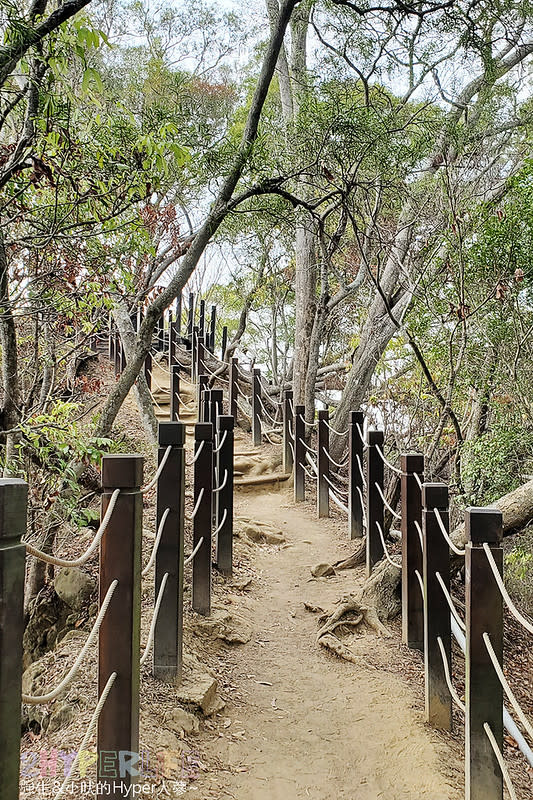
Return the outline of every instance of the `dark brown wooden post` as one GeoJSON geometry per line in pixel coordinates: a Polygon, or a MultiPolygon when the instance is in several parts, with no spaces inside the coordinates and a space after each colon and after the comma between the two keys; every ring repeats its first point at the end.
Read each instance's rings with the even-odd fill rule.
{"type": "Polygon", "coordinates": [[[176,340],[176,328],[172,318],[172,312],[173,311],[169,310],[169,364],[173,365],[177,363],[176,340]]]}
{"type": "Polygon", "coordinates": [[[176,332],[176,336],[178,342],[181,336],[182,324],[182,293],[180,292],[175,302],[175,314],[176,332]]]}
{"type": "Polygon", "coordinates": [[[293,454],[294,444],[294,438],[291,432],[291,426],[293,423],[293,415],[292,408],[293,394],[292,390],[284,390],[283,395],[283,469],[286,474],[292,473],[294,460],[293,454]]]}
{"type": "Polygon", "coordinates": [[[305,411],[305,406],[301,405],[297,405],[294,409],[294,419],[293,423],[295,456],[294,454],[294,498],[297,502],[305,500],[305,472],[303,466],[305,463],[305,449],[304,445],[305,427],[304,419],[305,411]]]}
{"type": "Polygon", "coordinates": [[[364,416],[362,412],[351,411],[350,415],[349,432],[349,454],[348,458],[349,468],[349,492],[348,496],[349,518],[349,539],[362,538],[364,534],[364,510],[363,506],[364,488],[364,475],[363,471],[364,457],[364,444],[363,440],[364,416]]]}
{"type": "Polygon", "coordinates": [[[165,521],[156,557],[155,568],[155,598],[157,598],[164,575],[168,572],[168,576],[155,629],[153,656],[153,676],[165,682],[181,681],[182,665],[183,612],[184,514],[185,490],[185,445],[186,426],[178,422],[160,422],[159,433],[158,466],[164,457],[169,445],[172,448],[157,483],[156,530],[158,530],[166,510],[171,509],[165,521]]]}
{"type": "Polygon", "coordinates": [[[260,403],[259,399],[261,395],[260,370],[254,367],[252,377],[252,438],[254,447],[262,444],[261,416],[262,418],[260,403]]]}
{"type": "Polygon", "coordinates": [[[199,335],[203,340],[205,335],[205,300],[200,300],[199,323],[199,335]]]}
{"type": "MultiPolygon", "coordinates": [[[[187,349],[191,349],[192,345],[194,322],[194,294],[189,292],[188,324],[187,322],[187,334],[188,342],[187,349]]],[[[192,371],[192,363],[191,365],[191,373],[192,371]]]]}
{"type": "Polygon", "coordinates": [[[217,454],[217,472],[219,485],[223,487],[216,494],[216,525],[219,529],[216,540],[216,549],[215,562],[219,571],[225,575],[232,575],[233,545],[233,515],[234,469],[234,418],[230,415],[218,415],[217,420],[218,442],[219,447],[226,433],[222,446],[217,454]]]}
{"type": "MultiPolygon", "coordinates": [[[[104,456],[102,460],[102,496],[101,513],[103,518],[114,490],[120,488],[120,493],[100,546],[100,581],[99,594],[101,605],[111,583],[119,580],[99,633],[98,692],[100,696],[112,673],[116,671],[117,677],[99,717],[97,748],[101,765],[100,753],[127,751],[134,754],[139,752],[140,621],[142,514],[142,496],[139,490],[142,483],[144,458],[140,455],[117,455],[104,456]]],[[[118,800],[123,797],[119,782],[128,787],[137,779],[128,773],[119,781],[106,781],[106,775],[99,773],[99,777],[111,790],[106,795],[118,800]]]]}
{"type": "Polygon", "coordinates": [[[199,375],[196,370],[197,364],[197,353],[198,331],[198,327],[194,325],[193,330],[191,348],[191,379],[194,383],[199,375]]]}
{"type": "Polygon", "coordinates": [[[503,666],[503,607],[502,598],[483,547],[483,542],[487,542],[499,572],[503,575],[502,515],[499,510],[492,508],[468,508],[465,513],[466,553],[465,559],[466,601],[465,722],[465,754],[466,800],[502,800],[503,792],[502,773],[483,725],[488,724],[499,748],[503,750],[503,691],[482,635],[487,633],[498,661],[503,666]]]}
{"type": "Polygon", "coordinates": [[[374,565],[383,558],[384,552],[379,531],[378,524],[384,531],[384,505],[378,487],[384,492],[384,463],[376,447],[377,445],[383,453],[384,437],[383,431],[368,431],[367,438],[368,444],[367,459],[366,492],[367,522],[368,526],[366,544],[366,570],[367,576],[371,575],[374,565]]]}
{"type": "Polygon", "coordinates": [[[447,531],[449,527],[448,516],[448,487],[442,483],[424,483],[422,493],[422,525],[424,545],[423,566],[424,594],[424,655],[425,677],[425,720],[437,729],[452,730],[452,699],[447,685],[443,661],[438,641],[438,636],[442,640],[448,664],[451,664],[451,635],[450,608],[437,576],[439,573],[448,592],[450,588],[449,547],[441,532],[435,512],[436,508],[447,531]]]}
{"type": "Polygon", "coordinates": [[[211,312],[209,332],[208,343],[208,347],[211,353],[215,352],[214,351],[215,340],[216,322],[217,309],[216,305],[211,305],[211,312]]]}
{"type": "Polygon", "coordinates": [[[207,374],[207,370],[205,366],[205,346],[204,337],[199,335],[197,339],[196,364],[196,376],[207,374]]]}
{"type": "Polygon", "coordinates": [[[144,373],[145,377],[149,390],[151,390],[152,384],[152,375],[153,363],[152,354],[149,352],[146,356],[144,366],[144,373]]]}
{"type": "Polygon", "coordinates": [[[229,412],[234,418],[235,422],[237,422],[238,414],[237,399],[238,401],[238,360],[236,357],[232,357],[229,367],[229,412]]]}
{"type": "Polygon", "coordinates": [[[210,394],[210,398],[211,408],[210,412],[209,419],[213,424],[216,428],[216,421],[218,416],[223,414],[223,389],[211,389],[210,394]]]}
{"type": "Polygon", "coordinates": [[[176,422],[179,420],[180,406],[180,402],[179,398],[180,392],[180,378],[179,365],[173,364],[170,369],[170,422],[176,422]]]}
{"type": "Polygon", "coordinates": [[[27,503],[28,485],[19,478],[0,479],[0,787],[2,800],[19,800],[20,749],[21,727],[21,695],[24,619],[25,547],[20,538],[26,534],[27,522],[27,503]]]}
{"type": "Polygon", "coordinates": [[[224,361],[225,359],[227,345],[228,335],[228,330],[227,326],[223,326],[222,332],[221,351],[221,360],[224,361]]]}
{"type": "Polygon", "coordinates": [[[194,464],[194,506],[199,505],[193,521],[193,549],[204,539],[193,561],[192,580],[192,606],[195,611],[204,615],[209,615],[211,608],[211,567],[212,555],[211,551],[212,529],[212,494],[213,454],[213,426],[209,421],[195,424],[195,456],[203,443],[202,451],[194,464]],[[202,500],[198,503],[198,499],[203,489],[202,500]]]}
{"type": "Polygon", "coordinates": [[[318,478],[317,485],[317,512],[319,518],[325,517],[329,517],[329,485],[327,481],[330,476],[330,463],[327,454],[329,451],[329,431],[326,424],[329,420],[329,412],[321,409],[318,413],[318,431],[317,442],[318,440],[317,455],[318,478]]]}
{"type": "Polygon", "coordinates": [[[413,649],[424,650],[424,605],[417,574],[423,576],[423,549],[421,541],[422,521],[422,492],[421,485],[424,480],[424,456],[417,453],[401,455],[401,494],[402,570],[402,641],[413,649]]]}

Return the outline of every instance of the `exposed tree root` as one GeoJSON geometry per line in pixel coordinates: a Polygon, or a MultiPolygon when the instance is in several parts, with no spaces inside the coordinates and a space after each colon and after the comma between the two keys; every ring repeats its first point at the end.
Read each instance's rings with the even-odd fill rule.
{"type": "Polygon", "coordinates": [[[353,554],[347,558],[333,564],[333,566],[336,571],[355,568],[355,567],[360,566],[365,563],[366,557],[366,539],[362,538],[357,548],[353,554]]]}
{"type": "Polygon", "coordinates": [[[340,600],[336,609],[331,613],[325,613],[319,619],[321,626],[317,635],[317,642],[340,657],[353,663],[357,662],[356,656],[347,645],[342,642],[340,635],[350,632],[355,628],[364,626],[374,631],[377,635],[389,638],[392,634],[381,622],[375,608],[362,605],[360,599],[351,594],[340,600]]]}

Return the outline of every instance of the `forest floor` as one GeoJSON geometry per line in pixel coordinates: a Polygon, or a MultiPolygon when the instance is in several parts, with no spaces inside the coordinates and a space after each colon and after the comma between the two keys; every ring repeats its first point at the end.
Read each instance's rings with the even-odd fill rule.
{"type": "MultiPolygon", "coordinates": [[[[329,519],[317,520],[314,503],[293,503],[291,486],[284,482],[277,488],[236,489],[235,500],[234,575],[227,579],[213,572],[213,617],[204,619],[190,611],[190,587],[185,594],[184,646],[187,669],[202,670],[216,682],[216,702],[207,715],[182,700],[180,690],[152,679],[148,662],[141,672],[141,747],[153,768],[155,752],[157,765],[151,776],[148,768],[142,772],[154,796],[248,800],[379,800],[458,800],[464,796],[462,722],[457,718],[456,734],[438,733],[424,723],[423,668],[422,656],[401,644],[399,621],[392,624],[390,640],[365,631],[347,637],[356,663],[343,662],[316,643],[320,610],[331,609],[344,595],[356,591],[364,579],[364,568],[349,570],[327,578],[312,578],[311,567],[322,562],[333,563],[353,552],[346,531],[346,519],[335,509],[329,519]],[[253,541],[246,535],[246,520],[266,525],[278,535],[276,544],[253,541]],[[179,708],[195,713],[183,725],[179,708]]],[[[23,736],[22,751],[26,766],[55,748],[76,752],[96,703],[96,652],[91,652],[65,701],[74,711],[58,729],[23,736]]],[[[85,617],[82,625],[42,659],[43,668],[37,693],[57,683],[84,640],[90,624],[85,617]]],[[[134,400],[128,397],[116,425],[125,447],[147,455],[146,476],[155,469],[155,452],[142,433],[134,400]]],[[[236,458],[251,458],[260,472],[262,458],[266,465],[279,462],[279,448],[264,444],[259,456],[251,446],[249,433],[236,429],[236,458]]],[[[155,491],[145,495],[146,522],[142,561],[147,562],[153,542],[155,491]]],[[[153,608],[152,577],[143,584],[142,642],[146,641],[153,608]]],[[[36,789],[23,770],[21,800],[55,796],[53,790],[36,789]]],[[[100,397],[106,395],[112,376],[104,359],[96,370],[104,380],[100,397]]],[[[73,557],[83,551],[90,539],[90,531],[70,548],[73,557]]],[[[78,781],[76,790],[64,797],[96,797],[78,781]]],[[[186,553],[191,550],[191,530],[186,528],[186,553]]],[[[186,585],[190,580],[190,566],[185,573],[186,585]]],[[[90,570],[97,576],[96,562],[90,570]]]]}

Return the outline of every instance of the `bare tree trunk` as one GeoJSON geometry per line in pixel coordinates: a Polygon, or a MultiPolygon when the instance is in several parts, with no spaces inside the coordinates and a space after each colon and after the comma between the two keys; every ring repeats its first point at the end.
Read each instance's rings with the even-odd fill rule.
{"type": "Polygon", "coordinates": [[[316,238],[314,228],[310,219],[299,220],[296,231],[295,240],[295,259],[296,263],[295,286],[295,336],[293,366],[293,387],[295,404],[306,404],[306,383],[309,364],[310,346],[315,314],[316,292],[316,281],[317,275],[315,249],[316,238]]]}
{"type": "MultiPolygon", "coordinates": [[[[17,339],[15,323],[9,293],[9,272],[2,231],[0,226],[0,335],[2,366],[3,402],[2,414],[4,431],[9,431],[15,428],[20,421],[20,395],[18,371],[17,339]]],[[[8,477],[14,469],[14,463],[18,434],[14,431],[5,435],[4,477],[8,477]]]]}

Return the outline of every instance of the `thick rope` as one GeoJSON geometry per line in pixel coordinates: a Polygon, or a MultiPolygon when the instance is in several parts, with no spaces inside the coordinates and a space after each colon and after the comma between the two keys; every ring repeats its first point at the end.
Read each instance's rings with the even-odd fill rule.
{"type": "Polygon", "coordinates": [[[201,537],[196,546],[190,555],[184,561],[184,566],[186,566],[193,561],[194,557],[195,557],[204,541],[204,537],[201,537]]]}
{"type": "Polygon", "coordinates": [[[306,459],[309,464],[317,476],[318,476],[318,469],[317,465],[313,460],[309,453],[306,453],[306,459]]]}
{"type": "Polygon", "coordinates": [[[533,625],[520,613],[511,599],[506,589],[491,551],[489,545],[485,542],[483,546],[496,581],[505,602],[509,610],[516,620],[529,632],[533,634],[533,625]]]}
{"type": "Polygon", "coordinates": [[[155,634],[155,630],[158,618],[163,596],[169,576],[169,573],[165,573],[163,576],[158,594],[150,627],[147,643],[143,654],[140,660],[140,666],[142,667],[146,661],[152,647],[155,634]]]}
{"type": "Polygon", "coordinates": [[[460,556],[464,556],[466,551],[458,548],[453,542],[449,536],[439,511],[436,507],[433,510],[438,524],[441,532],[444,538],[451,550],[455,553],[460,556]]]}
{"type": "Polygon", "coordinates": [[[204,447],[205,443],[206,440],[202,440],[193,458],[190,462],[186,462],[187,467],[188,466],[192,466],[196,461],[199,457],[204,447]]]}
{"type": "Polygon", "coordinates": [[[348,491],[340,489],[340,487],[336,486],[328,477],[327,475],[323,474],[322,476],[324,479],[332,489],[332,490],[336,492],[340,495],[344,495],[348,496],[348,491]]]}
{"type": "Polygon", "coordinates": [[[483,639],[495,670],[502,686],[514,710],[533,742],[533,726],[528,719],[522,709],[510,687],[506,679],[491,642],[489,634],[486,631],[483,635],[483,639]]]}
{"type": "Polygon", "coordinates": [[[386,499],[382,490],[378,482],[375,482],[375,487],[376,487],[384,505],[396,520],[401,520],[401,515],[396,512],[390,505],[386,499]]]}
{"type": "Polygon", "coordinates": [[[341,463],[335,461],[324,446],[323,445],[322,449],[328,460],[335,466],[339,468],[339,469],[344,467],[347,463],[348,459],[348,457],[341,463]]]}
{"type": "Polygon", "coordinates": [[[301,467],[311,480],[317,480],[317,475],[315,475],[309,472],[306,467],[302,462],[299,462],[301,467]]]}
{"type": "Polygon", "coordinates": [[[67,674],[54,690],[44,695],[34,696],[22,694],[22,702],[32,705],[39,705],[46,704],[56,699],[70,684],[76,676],[85,657],[89,649],[97,636],[115,590],[118,584],[118,580],[114,580],[110,585],[107,592],[98,615],[91,631],[77,658],[67,674]]]}
{"type": "Polygon", "coordinates": [[[221,485],[213,489],[213,493],[219,493],[226,485],[228,480],[228,476],[229,474],[227,469],[225,469],[223,481],[221,485]]]}
{"type": "Polygon", "coordinates": [[[376,450],[380,456],[383,462],[390,470],[399,475],[403,475],[402,470],[398,468],[389,461],[388,461],[379,445],[375,444],[374,446],[376,450]]]}
{"type": "Polygon", "coordinates": [[[228,433],[226,429],[223,434],[222,438],[219,444],[214,448],[213,449],[213,454],[215,454],[219,452],[223,446],[226,440],[228,433]]]}
{"type": "Polygon", "coordinates": [[[205,487],[202,487],[200,491],[195,505],[191,514],[189,518],[189,520],[193,521],[198,511],[205,492],[205,487]]]}
{"type": "Polygon", "coordinates": [[[143,569],[141,574],[143,578],[148,574],[153,565],[155,561],[165,524],[167,518],[170,512],[170,508],[166,508],[161,518],[153,548],[150,558],[147,564],[143,569]]]}
{"type": "Polygon", "coordinates": [[[222,519],[220,523],[214,531],[213,533],[213,537],[217,536],[224,525],[228,515],[228,511],[225,507],[222,519]]]}
{"type": "Polygon", "coordinates": [[[340,500],[336,495],[331,489],[328,489],[329,495],[330,497],[334,502],[344,513],[349,514],[349,510],[348,509],[340,500]]]}
{"type": "Polygon", "coordinates": [[[466,710],[464,703],[460,699],[452,683],[450,673],[448,661],[442,640],[440,636],[438,636],[437,641],[441,654],[445,676],[445,679],[451,696],[454,701],[460,710],[465,714],[466,710]]]}
{"type": "Polygon", "coordinates": [[[169,445],[166,450],[157,469],[157,470],[152,479],[145,487],[140,490],[142,494],[149,492],[156,484],[169,458],[172,447],[173,446],[169,445]]]}
{"type": "Polygon", "coordinates": [[[303,445],[306,450],[316,456],[317,455],[317,451],[306,444],[305,440],[304,440],[300,437],[298,438],[299,442],[303,445]]]}
{"type": "Polygon", "coordinates": [[[508,772],[504,761],[502,753],[497,743],[489,724],[485,722],[483,725],[484,730],[489,740],[501,770],[511,800],[518,800],[508,772]]]}
{"type": "Polygon", "coordinates": [[[349,429],[348,429],[344,431],[338,431],[329,424],[328,422],[324,420],[324,423],[329,430],[333,433],[340,437],[347,435],[349,431],[349,429]]]}
{"type": "Polygon", "coordinates": [[[366,515],[364,498],[361,490],[359,486],[357,486],[356,489],[359,495],[361,506],[363,522],[365,528],[368,528],[368,525],[366,515]]]}
{"type": "Polygon", "coordinates": [[[459,614],[453,602],[453,599],[450,594],[442,578],[441,574],[437,571],[435,575],[440,585],[451,612],[460,628],[464,631],[466,631],[466,626],[459,614]]]}
{"type": "Polygon", "coordinates": [[[383,548],[385,558],[391,565],[399,569],[402,569],[402,564],[394,561],[389,555],[382,528],[379,522],[377,520],[376,523],[383,548]]]}
{"type": "Polygon", "coordinates": [[[106,700],[117,677],[117,673],[113,672],[110,676],[99,700],[89,724],[86,734],[66,776],[61,787],[53,800],[59,800],[64,793],[71,776],[78,764],[82,752],[85,752],[106,700]]]}
{"type": "Polygon", "coordinates": [[[102,538],[105,532],[120,493],[120,489],[115,489],[112,494],[106,512],[98,530],[90,546],[82,556],[74,560],[67,560],[56,557],[38,550],[28,543],[24,542],[27,552],[31,555],[46,563],[61,567],[79,567],[86,563],[90,558],[99,545],[102,538]]]}

